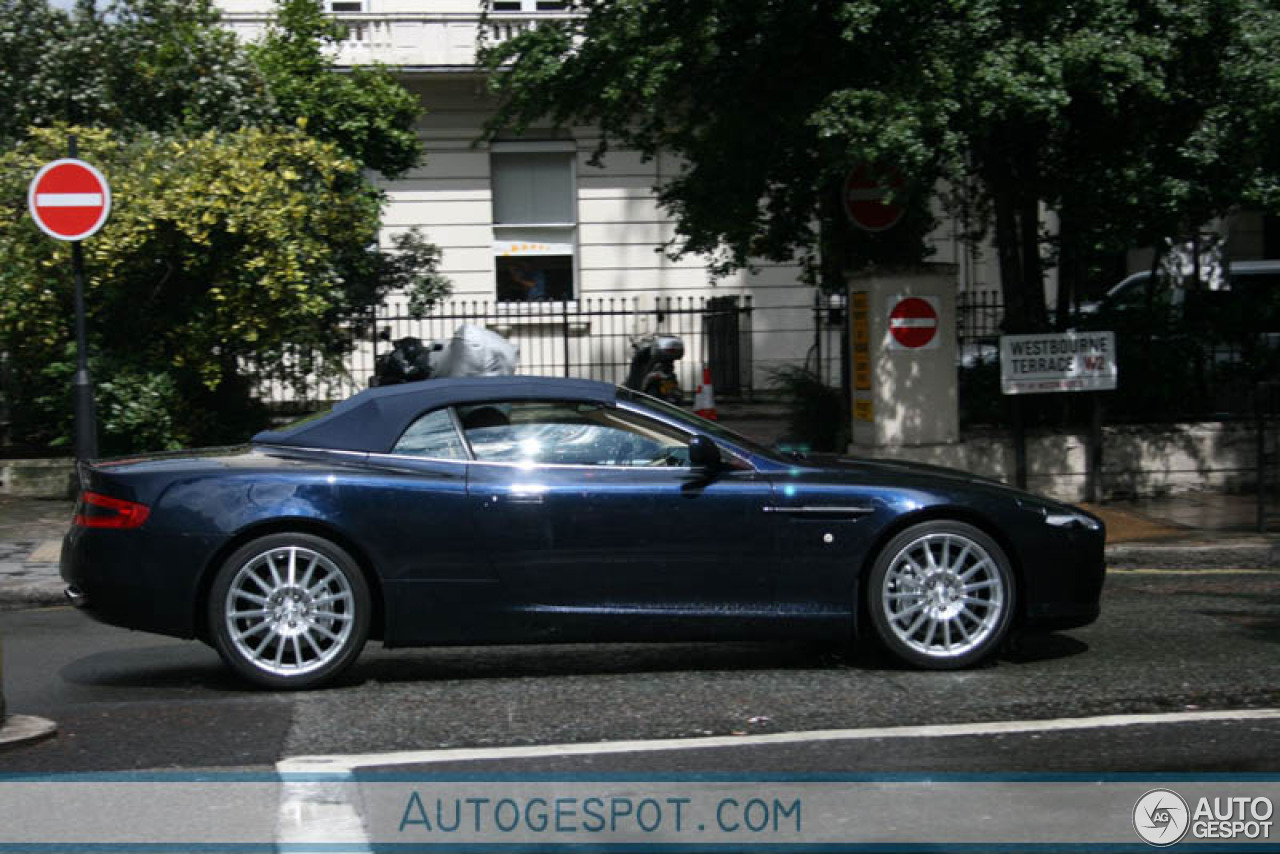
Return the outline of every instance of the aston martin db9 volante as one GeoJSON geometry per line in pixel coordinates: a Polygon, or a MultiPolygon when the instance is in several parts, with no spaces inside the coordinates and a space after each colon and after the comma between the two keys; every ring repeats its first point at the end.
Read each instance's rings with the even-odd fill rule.
{"type": "Polygon", "coordinates": [[[991,656],[1011,629],[1062,629],[1095,620],[1104,576],[1102,523],[1085,512],[960,472],[899,462],[801,458],[771,450],[662,401],[600,382],[530,377],[439,380],[367,390],[317,416],[256,436],[248,446],[81,465],[77,515],[62,548],[62,572],[72,602],[108,624],[210,642],[234,670],[262,686],[302,688],[328,681],[354,661],[370,636],[389,646],[718,639],[873,637],[906,665],[942,669],[965,667],[991,656]]]}

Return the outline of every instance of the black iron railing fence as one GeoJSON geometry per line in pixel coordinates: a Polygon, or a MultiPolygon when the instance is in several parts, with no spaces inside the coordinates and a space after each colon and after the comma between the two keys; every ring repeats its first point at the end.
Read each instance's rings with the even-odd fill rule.
{"type": "Polygon", "coordinates": [[[846,368],[845,364],[848,354],[844,339],[847,334],[846,319],[847,299],[845,294],[825,294],[815,293],[813,307],[813,339],[805,359],[805,368],[814,373],[824,385],[834,389],[840,389],[846,368]]]}
{"type": "MultiPolygon", "coordinates": [[[[1206,326],[1190,315],[1165,313],[1146,316],[1129,315],[1110,318],[1082,315],[1080,328],[1107,329],[1117,334],[1118,390],[1103,394],[1108,421],[1149,422],[1251,419],[1254,415],[1258,384],[1280,375],[1280,335],[1223,326],[1206,326]]],[[[962,424],[1007,424],[1010,409],[1000,391],[999,341],[1004,311],[999,293],[975,292],[957,295],[957,319],[959,391],[962,424]]],[[[1087,395],[1031,395],[1023,408],[1029,423],[1056,426],[1084,423],[1090,418],[1087,395]]]]}
{"type": "Polygon", "coordinates": [[[277,409],[305,411],[320,403],[344,398],[368,386],[377,354],[389,350],[391,345],[377,336],[384,333],[393,340],[410,335],[426,341],[447,341],[461,324],[475,324],[498,332],[520,348],[519,374],[580,377],[618,383],[625,381],[633,352],[632,341],[648,331],[676,335],[684,341],[685,355],[676,365],[682,387],[690,395],[701,380],[703,364],[710,368],[717,394],[748,396],[753,392],[753,307],[751,297],[726,296],[709,298],[669,297],[651,299],[621,298],[584,299],[565,302],[496,303],[479,300],[450,300],[441,302],[422,318],[411,317],[407,305],[396,301],[376,309],[360,338],[353,338],[343,375],[322,379],[310,375],[300,364],[295,372],[285,365],[263,373],[258,385],[261,398],[277,409]]]}

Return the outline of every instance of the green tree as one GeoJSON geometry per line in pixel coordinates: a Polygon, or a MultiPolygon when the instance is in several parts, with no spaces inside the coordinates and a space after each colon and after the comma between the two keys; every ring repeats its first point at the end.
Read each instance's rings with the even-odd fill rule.
{"type": "Polygon", "coordinates": [[[0,113],[0,142],[8,143],[24,134],[28,126],[43,124],[65,117],[66,111],[95,103],[105,97],[105,91],[99,84],[94,46],[84,41],[67,13],[49,6],[47,0],[0,0],[0,101],[5,107],[0,113]],[[81,49],[84,53],[79,57],[83,70],[80,81],[84,98],[68,93],[63,85],[66,74],[63,68],[63,59],[81,49]]]}
{"type": "Polygon", "coordinates": [[[294,126],[302,121],[311,137],[332,141],[365,166],[390,177],[401,174],[419,163],[423,150],[413,128],[422,111],[418,98],[403,87],[389,68],[378,66],[338,71],[331,60],[344,29],[324,12],[320,0],[278,0],[277,15],[260,43],[244,46],[223,26],[213,0],[109,0],[101,8],[92,0],[81,0],[70,13],[51,8],[42,0],[0,0],[0,94],[8,108],[0,118],[0,142],[20,138],[29,127],[63,123],[114,128],[119,131],[145,130],[186,133],[275,124],[294,126]]]}
{"type": "MultiPolygon", "coordinates": [[[[153,446],[242,440],[256,417],[245,368],[282,378],[340,370],[358,320],[390,290],[403,290],[426,302],[445,292],[448,283],[435,274],[436,250],[413,236],[402,239],[394,255],[377,250],[381,198],[361,178],[360,163],[297,130],[248,129],[186,137],[145,134],[131,137],[77,128],[82,156],[99,166],[113,187],[114,205],[108,226],[85,244],[91,341],[97,375],[105,380],[103,449],[110,452],[136,449],[141,437],[153,446]]],[[[35,402],[22,409],[15,431],[28,443],[53,442],[70,433],[64,382],[72,368],[69,246],[46,238],[23,212],[28,182],[39,165],[65,152],[68,127],[37,130],[0,158],[0,205],[16,215],[0,218],[0,348],[9,352],[16,399],[35,402]]]]}
{"type": "Polygon", "coordinates": [[[395,175],[420,160],[416,101],[384,68],[348,75],[331,68],[325,53],[335,35],[315,0],[290,0],[281,22],[261,45],[245,48],[221,25],[211,0],[80,0],[70,13],[49,8],[42,0],[0,0],[0,91],[8,107],[0,117],[0,201],[11,214],[0,225],[0,346],[15,439],[28,447],[64,443],[70,434],[70,384],[74,362],[68,247],[44,237],[25,214],[25,189],[40,164],[65,155],[70,131],[79,136],[81,155],[103,169],[114,187],[115,207],[106,228],[86,244],[91,365],[97,382],[102,448],[108,452],[241,440],[264,419],[249,376],[295,381],[342,371],[342,356],[376,304],[390,291],[403,291],[420,311],[448,290],[448,282],[437,273],[441,253],[414,230],[379,246],[379,218],[385,196],[366,178],[368,168],[395,175]]]}
{"type": "Polygon", "coordinates": [[[864,163],[897,170],[927,190],[943,179],[952,199],[972,207],[991,225],[998,251],[1009,329],[1046,327],[1043,275],[1065,249],[1081,258],[1102,250],[1146,243],[1172,229],[1196,225],[1249,199],[1276,201],[1276,104],[1280,102],[1280,11],[1264,0],[808,0],[573,0],[568,23],[540,26],[486,52],[501,106],[489,129],[521,131],[544,122],[599,126],[601,154],[617,141],[648,154],[666,150],[679,156],[686,168],[658,189],[659,199],[676,218],[680,250],[719,253],[723,269],[748,263],[751,257],[810,259],[820,244],[846,268],[877,260],[883,239],[826,240],[818,224],[840,227],[833,196],[847,171],[864,163]],[[1044,211],[1058,210],[1069,227],[1051,238],[1042,229],[1044,211]]]}
{"type": "Polygon", "coordinates": [[[211,0],[112,0],[101,9],[91,0],[82,0],[69,12],[51,8],[42,0],[0,0],[0,90],[7,108],[0,120],[0,140],[11,141],[24,135],[29,127],[65,123],[116,128],[121,131],[146,130],[182,132],[235,128],[269,121],[274,114],[263,77],[230,31],[219,25],[219,15],[211,0]]]}
{"type": "Polygon", "coordinates": [[[332,53],[346,32],[340,24],[324,13],[320,0],[278,0],[276,18],[265,37],[250,52],[264,75],[280,118],[288,123],[305,118],[307,131],[318,138],[334,141],[350,156],[388,177],[397,177],[415,166],[421,160],[422,148],[413,126],[423,111],[418,98],[403,87],[388,68],[380,66],[354,68],[341,74],[332,68],[332,53]]]}

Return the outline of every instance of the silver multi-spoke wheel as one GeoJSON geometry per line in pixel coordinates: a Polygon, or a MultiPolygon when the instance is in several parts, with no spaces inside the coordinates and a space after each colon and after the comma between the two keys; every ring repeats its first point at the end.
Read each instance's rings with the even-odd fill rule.
{"type": "Polygon", "coordinates": [[[225,603],[225,617],[229,634],[240,652],[264,671],[279,675],[302,674],[318,669],[341,653],[353,627],[353,596],[346,576],[333,561],[310,549],[288,546],[267,551],[254,557],[241,568],[232,581],[225,603]]]}
{"type": "Polygon", "coordinates": [[[252,543],[228,560],[214,586],[211,617],[218,620],[214,640],[227,661],[251,679],[277,687],[309,685],[330,677],[356,657],[368,631],[368,597],[366,585],[349,557],[330,543],[308,535],[277,535],[252,543]]]}
{"type": "Polygon", "coordinates": [[[882,641],[899,657],[927,667],[963,666],[990,653],[1008,628],[1014,591],[1007,560],[996,544],[978,530],[967,525],[941,522],[919,525],[904,532],[889,543],[873,571],[868,592],[874,622],[882,641]]]}

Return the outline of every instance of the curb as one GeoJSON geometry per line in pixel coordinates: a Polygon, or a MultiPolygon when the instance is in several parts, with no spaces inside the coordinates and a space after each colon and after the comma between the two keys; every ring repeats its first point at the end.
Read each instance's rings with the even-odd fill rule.
{"type": "Polygon", "coordinates": [[[1106,560],[1109,568],[1152,568],[1175,569],[1227,568],[1236,569],[1280,569],[1280,541],[1264,540],[1253,540],[1240,542],[1201,542],[1160,544],[1146,543],[1120,544],[1106,548],[1106,560]]]}
{"type": "Polygon", "coordinates": [[[0,610],[35,607],[43,607],[68,604],[64,593],[66,585],[60,579],[55,580],[0,582],[0,610]]]}
{"type": "Polygon", "coordinates": [[[0,728],[0,753],[17,747],[54,736],[57,731],[56,723],[45,718],[23,715],[10,715],[4,718],[3,724],[0,728]]]}

